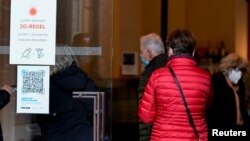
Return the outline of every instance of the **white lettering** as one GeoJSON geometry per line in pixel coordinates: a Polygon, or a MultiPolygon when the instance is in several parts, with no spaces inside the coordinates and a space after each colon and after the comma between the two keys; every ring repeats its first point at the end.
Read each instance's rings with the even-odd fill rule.
{"type": "MultiPolygon", "coordinates": [[[[219,136],[224,136],[224,135],[223,131],[219,131],[219,136]]],[[[226,135],[225,134],[225,136],[226,136],[226,135]]]]}
{"type": "Polygon", "coordinates": [[[228,131],[220,131],[217,129],[212,129],[212,136],[246,136],[246,131],[234,131],[231,129],[228,131]]]}
{"type": "Polygon", "coordinates": [[[241,131],[242,135],[241,133],[242,136],[246,136],[246,131],[241,131]]]}
{"type": "MultiPolygon", "coordinates": [[[[229,135],[232,136],[240,136],[240,132],[242,131],[232,131],[233,133],[229,135]]],[[[231,130],[230,129],[230,131],[231,131],[231,130]]]]}
{"type": "Polygon", "coordinates": [[[218,129],[212,129],[212,136],[216,136],[214,135],[218,136],[218,129]]]}

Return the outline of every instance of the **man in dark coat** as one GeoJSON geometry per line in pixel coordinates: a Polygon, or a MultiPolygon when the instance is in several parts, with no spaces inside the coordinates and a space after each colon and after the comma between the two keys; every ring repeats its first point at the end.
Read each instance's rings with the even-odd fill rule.
{"type": "MultiPolygon", "coordinates": [[[[161,67],[165,66],[166,63],[168,58],[166,54],[165,53],[164,45],[161,39],[158,35],[154,33],[150,33],[150,34],[145,35],[140,38],[140,47],[141,55],[140,53],[141,60],[145,67],[143,72],[142,72],[138,88],[139,96],[139,101],[141,100],[142,94],[147,83],[147,81],[152,72],[158,68],[161,67]]],[[[151,124],[147,124],[141,123],[139,125],[139,135],[140,141],[149,141],[149,139],[151,131],[151,124]]]]}

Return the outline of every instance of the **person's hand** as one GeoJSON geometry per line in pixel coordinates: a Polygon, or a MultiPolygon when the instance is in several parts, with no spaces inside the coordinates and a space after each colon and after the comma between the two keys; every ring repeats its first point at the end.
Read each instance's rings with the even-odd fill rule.
{"type": "Polygon", "coordinates": [[[16,90],[14,88],[9,85],[6,84],[2,86],[1,89],[7,91],[10,95],[14,93],[13,92],[16,90]]]}

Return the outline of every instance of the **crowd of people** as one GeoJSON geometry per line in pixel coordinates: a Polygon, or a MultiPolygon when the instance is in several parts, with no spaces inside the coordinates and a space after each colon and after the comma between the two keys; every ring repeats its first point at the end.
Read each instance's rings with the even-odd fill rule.
{"type": "MultiPolygon", "coordinates": [[[[211,74],[205,69],[199,66],[195,57],[196,42],[196,38],[192,32],[186,29],[176,29],[168,35],[165,46],[159,34],[153,33],[141,36],[140,40],[140,59],[144,66],[144,70],[141,75],[138,90],[139,95],[138,100],[138,107],[139,129],[140,141],[219,141],[230,140],[231,137],[238,141],[244,141],[249,140],[250,132],[249,128],[250,124],[247,108],[246,94],[247,85],[249,78],[249,63],[236,53],[229,53],[220,60],[218,71],[211,74]]],[[[79,65],[78,61],[70,47],[64,47],[64,55],[60,55],[56,56],[56,64],[50,67],[50,113],[47,115],[38,115],[38,122],[42,132],[43,141],[93,141],[93,127],[89,118],[89,113],[93,113],[92,108],[92,103],[89,101],[79,102],[72,98],[72,91],[100,91],[95,83],[79,65]]],[[[5,84],[0,90],[0,108],[2,108],[10,101],[10,97],[15,88],[5,84]]],[[[0,129],[0,141],[4,139],[0,129]]]]}
{"type": "MultiPolygon", "coordinates": [[[[249,70],[249,63],[239,55],[233,52],[225,55],[220,61],[218,71],[212,74],[205,69],[200,67],[197,63],[195,56],[196,39],[193,33],[186,29],[177,29],[170,33],[166,41],[166,54],[162,54],[169,58],[155,70],[148,70],[146,66],[141,78],[144,83],[142,90],[139,83],[139,96],[138,115],[140,122],[152,125],[152,128],[147,132],[148,138],[144,138],[145,132],[140,130],[140,140],[145,141],[215,141],[230,140],[230,136],[239,141],[244,141],[249,140],[249,118],[247,110],[246,92],[249,70]],[[147,77],[143,76],[145,71],[149,71],[147,77]],[[142,132],[144,136],[141,135],[142,132]]],[[[143,46],[141,44],[141,56],[145,56],[143,46]]],[[[145,64],[145,60],[151,64],[151,59],[142,59],[142,63],[145,64]]]]}

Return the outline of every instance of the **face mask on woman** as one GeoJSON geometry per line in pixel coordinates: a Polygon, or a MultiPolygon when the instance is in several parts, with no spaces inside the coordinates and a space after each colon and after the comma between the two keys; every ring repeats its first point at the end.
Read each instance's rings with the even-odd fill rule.
{"type": "Polygon", "coordinates": [[[230,71],[228,75],[229,80],[234,84],[237,84],[240,79],[241,79],[242,75],[242,71],[241,71],[237,69],[234,69],[230,71]]]}
{"type": "Polygon", "coordinates": [[[143,55],[141,54],[140,53],[140,57],[142,64],[143,62],[144,67],[146,67],[149,63],[149,61],[145,59],[143,55]]]}

